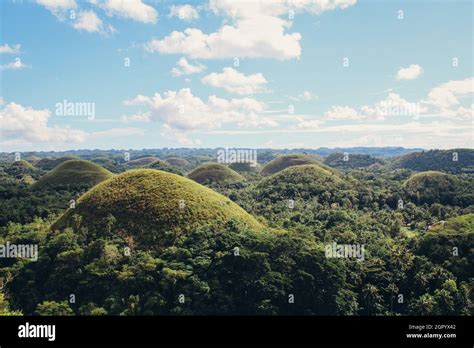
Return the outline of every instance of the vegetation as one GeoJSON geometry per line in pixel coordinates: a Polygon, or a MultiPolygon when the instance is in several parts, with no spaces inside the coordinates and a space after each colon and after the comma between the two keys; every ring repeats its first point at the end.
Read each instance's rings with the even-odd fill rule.
{"type": "Polygon", "coordinates": [[[240,181],[245,179],[242,176],[233,170],[223,164],[217,163],[206,163],[201,165],[188,174],[188,178],[189,178],[199,183],[203,184],[215,182],[236,181],[240,181]]]}
{"type": "MultiPolygon", "coordinates": [[[[150,168],[133,169],[124,163],[123,153],[116,151],[82,150],[62,154],[84,158],[64,162],[48,172],[22,163],[13,166],[12,156],[0,154],[0,243],[37,244],[39,252],[37,261],[21,258],[0,258],[0,315],[184,315],[231,314],[254,315],[474,315],[474,172],[450,169],[443,164],[419,172],[414,166],[399,166],[408,158],[429,159],[422,153],[406,155],[401,149],[387,149],[385,153],[398,152],[403,156],[379,159],[350,153],[349,158],[357,161],[346,166],[339,155],[327,155],[323,164],[311,155],[299,155],[286,151],[261,150],[257,157],[273,174],[242,170],[239,174],[223,164],[207,163],[192,171],[190,179],[168,172],[174,170],[184,173],[201,162],[215,159],[211,149],[130,150],[133,158],[154,158],[137,165],[150,168]],[[334,244],[364,247],[363,257],[329,257],[326,248],[334,244]],[[182,161],[158,161],[157,157],[186,159],[182,161]],[[23,180],[27,175],[38,182],[32,185],[23,180]],[[91,160],[113,169],[115,176],[91,160]],[[95,185],[91,177],[103,180],[95,185]]],[[[21,156],[53,157],[52,153],[28,153],[21,156]]]]}
{"type": "Polygon", "coordinates": [[[329,166],[340,169],[347,169],[366,168],[372,165],[377,164],[382,164],[383,161],[366,154],[348,154],[344,155],[343,153],[333,153],[324,158],[324,163],[329,166]]]}
{"type": "Polygon", "coordinates": [[[180,175],[185,175],[183,171],[177,167],[166,162],[161,160],[157,160],[148,166],[148,168],[160,170],[180,175]]]}
{"type": "Polygon", "coordinates": [[[286,155],[280,156],[274,159],[265,165],[262,170],[262,175],[269,175],[274,174],[282,170],[292,166],[308,164],[316,164],[320,162],[314,157],[307,155],[291,154],[293,155],[286,155]]]}
{"type": "Polygon", "coordinates": [[[416,171],[442,171],[455,174],[466,173],[474,173],[474,149],[453,149],[451,150],[434,150],[410,153],[399,157],[395,160],[391,166],[393,168],[404,168],[416,171]]]}
{"type": "Polygon", "coordinates": [[[38,182],[34,184],[34,188],[38,189],[49,188],[58,188],[72,186],[85,186],[90,187],[112,176],[113,174],[104,168],[92,162],[81,160],[70,160],[62,163],[56,167],[50,172],[43,176],[38,182]]]}

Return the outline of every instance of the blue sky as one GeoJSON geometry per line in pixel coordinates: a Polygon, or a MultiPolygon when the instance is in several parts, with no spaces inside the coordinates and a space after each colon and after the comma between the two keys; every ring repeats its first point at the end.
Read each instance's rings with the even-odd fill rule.
{"type": "Polygon", "coordinates": [[[190,1],[88,0],[9,0],[1,2],[0,69],[0,151],[182,147],[269,147],[273,148],[359,146],[394,146],[436,148],[473,147],[473,5],[471,1],[370,1],[342,0],[190,1]],[[70,102],[71,112],[65,114],[58,111],[58,103],[70,102]]]}

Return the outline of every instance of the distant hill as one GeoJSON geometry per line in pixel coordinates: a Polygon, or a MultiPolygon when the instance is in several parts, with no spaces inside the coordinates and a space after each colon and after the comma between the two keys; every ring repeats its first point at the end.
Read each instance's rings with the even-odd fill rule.
{"type": "Polygon", "coordinates": [[[223,164],[219,163],[205,163],[198,167],[188,174],[188,178],[189,178],[199,183],[213,182],[236,181],[241,181],[245,179],[242,176],[233,170],[223,164]]]}
{"type": "Polygon", "coordinates": [[[337,168],[342,169],[349,169],[366,168],[372,165],[377,164],[382,164],[383,162],[382,160],[373,157],[367,154],[347,154],[347,157],[345,157],[344,153],[333,153],[324,158],[324,164],[337,168]],[[347,160],[344,159],[347,158],[347,160]]]}
{"type": "Polygon", "coordinates": [[[80,158],[76,157],[70,156],[64,156],[66,157],[52,158],[43,158],[36,162],[35,165],[38,168],[40,168],[44,170],[51,170],[55,167],[64,162],[71,160],[77,160],[80,158]]]}
{"type": "MultiPolygon", "coordinates": [[[[319,197],[321,201],[327,201],[326,197],[320,197],[325,191],[329,193],[347,189],[349,185],[337,171],[320,164],[311,164],[309,165],[300,165],[287,168],[262,180],[257,186],[257,190],[259,199],[268,198],[272,201],[281,201],[281,199],[299,199],[297,198],[310,199],[319,197]]],[[[327,198],[331,197],[330,193],[327,198]]]]}
{"type": "Polygon", "coordinates": [[[166,163],[167,161],[170,165],[182,167],[186,167],[190,165],[191,163],[187,160],[183,158],[177,157],[171,157],[166,159],[166,163]]]}
{"type": "Polygon", "coordinates": [[[42,177],[34,184],[34,188],[42,189],[43,188],[52,188],[68,186],[80,186],[91,187],[98,183],[111,177],[113,174],[104,168],[96,164],[89,161],[79,160],[70,160],[60,164],[51,171],[42,177]]]}
{"type": "Polygon", "coordinates": [[[40,175],[37,168],[30,163],[24,160],[16,161],[11,164],[11,165],[4,168],[5,173],[17,179],[25,182],[31,184],[33,180],[32,176],[36,177],[40,175]]]}
{"type": "Polygon", "coordinates": [[[184,175],[184,172],[175,166],[172,165],[164,161],[158,159],[148,166],[148,168],[165,171],[171,173],[173,173],[179,175],[184,175]]]}
{"type": "Polygon", "coordinates": [[[118,234],[122,236],[132,236],[141,247],[160,246],[167,243],[172,243],[176,235],[167,235],[171,231],[178,233],[191,233],[194,229],[214,222],[234,220],[260,231],[263,226],[253,217],[227,198],[214,191],[186,178],[173,174],[151,169],[140,169],[125,172],[110,179],[94,187],[77,201],[75,209],[70,209],[53,225],[53,229],[72,225],[74,221],[73,215],[78,215],[82,217],[82,224],[99,236],[108,232],[100,222],[112,215],[114,219],[114,227],[108,234],[118,234]]]}
{"type": "Polygon", "coordinates": [[[437,203],[446,204],[453,204],[456,197],[463,188],[461,180],[452,175],[435,171],[428,171],[415,174],[405,181],[402,187],[405,193],[410,200],[418,204],[428,203],[429,204],[437,203]]]}
{"type": "Polygon", "coordinates": [[[257,164],[256,166],[251,166],[250,163],[231,163],[228,167],[237,172],[258,172],[261,170],[261,166],[257,164]]]}
{"type": "Polygon", "coordinates": [[[428,171],[433,170],[438,171],[442,171],[454,174],[465,173],[474,173],[474,149],[453,149],[451,150],[434,150],[410,153],[394,159],[390,166],[392,168],[403,168],[415,171],[428,171]]]}
{"type": "Polygon", "coordinates": [[[128,161],[122,164],[128,168],[142,168],[146,167],[155,162],[160,159],[156,157],[142,157],[144,158],[140,158],[128,161]]]}
{"type": "Polygon", "coordinates": [[[289,167],[294,166],[308,164],[313,164],[320,163],[315,157],[307,155],[301,154],[294,154],[290,155],[283,155],[276,158],[271,161],[264,166],[262,170],[262,175],[269,175],[274,174],[280,171],[289,167]]]}

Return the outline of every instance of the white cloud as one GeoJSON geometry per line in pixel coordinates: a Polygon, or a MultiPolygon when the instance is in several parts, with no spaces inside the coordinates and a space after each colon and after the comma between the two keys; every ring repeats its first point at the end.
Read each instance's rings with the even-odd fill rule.
{"type": "Polygon", "coordinates": [[[187,4],[188,5],[172,5],[170,9],[169,17],[177,17],[185,21],[191,21],[191,20],[199,18],[199,14],[197,8],[191,5],[187,4]]]}
{"type": "Polygon", "coordinates": [[[55,127],[48,126],[48,122],[52,113],[48,109],[38,110],[20,105],[10,101],[4,108],[0,109],[0,121],[2,138],[6,140],[16,140],[29,143],[53,142],[81,142],[85,140],[87,134],[82,131],[65,128],[55,127]]]}
{"type": "Polygon", "coordinates": [[[315,100],[319,98],[313,93],[309,91],[303,91],[305,92],[301,93],[295,97],[296,96],[289,96],[289,99],[295,101],[299,102],[300,101],[306,101],[315,100]]]}
{"type": "Polygon", "coordinates": [[[411,64],[411,65],[405,68],[400,68],[397,73],[396,78],[398,80],[412,80],[416,79],[422,74],[423,70],[421,66],[417,64],[411,64]]]}
{"type": "Polygon", "coordinates": [[[209,34],[205,34],[201,30],[189,28],[182,32],[174,31],[162,40],[152,40],[145,44],[145,49],[151,52],[158,52],[168,54],[183,54],[195,59],[219,59],[239,57],[262,58],[273,58],[281,60],[285,60],[299,57],[301,53],[300,40],[302,36],[298,33],[288,34],[284,32],[290,23],[277,17],[263,16],[258,19],[240,19],[233,25],[224,25],[216,32],[209,34]]]}
{"type": "Polygon", "coordinates": [[[298,33],[286,33],[291,26],[291,21],[279,17],[288,18],[290,9],[300,12],[306,11],[315,14],[338,8],[346,8],[354,4],[356,0],[276,0],[270,1],[266,0],[244,1],[215,1],[211,0],[208,7],[217,15],[223,15],[232,19],[232,24],[224,24],[215,32],[207,34],[196,28],[188,28],[182,32],[174,31],[162,40],[154,39],[145,44],[145,48],[149,51],[170,54],[183,54],[192,58],[207,59],[221,59],[238,57],[243,58],[271,58],[281,60],[299,58],[301,54],[300,41],[302,36],[298,33]]]}
{"type": "Polygon", "coordinates": [[[202,78],[201,80],[203,84],[219,88],[222,88],[229,92],[241,95],[245,95],[258,93],[264,91],[264,87],[267,83],[267,81],[261,73],[246,75],[230,67],[227,67],[223,69],[222,73],[212,73],[202,78]]]}
{"type": "Polygon", "coordinates": [[[362,119],[365,117],[362,115],[354,109],[347,106],[333,106],[330,110],[325,113],[324,117],[329,120],[357,120],[362,119]]]}
{"type": "Polygon", "coordinates": [[[428,104],[436,107],[440,109],[445,109],[459,104],[459,98],[461,97],[474,95],[474,78],[466,78],[468,79],[460,80],[450,81],[434,88],[430,91],[425,101],[424,102],[428,104]]]}
{"type": "Polygon", "coordinates": [[[193,139],[185,132],[178,131],[165,124],[165,125],[162,126],[162,131],[161,129],[160,135],[168,139],[171,139],[175,141],[179,144],[183,146],[194,146],[199,145],[201,144],[201,140],[197,139],[193,139]]]}
{"type": "Polygon", "coordinates": [[[188,62],[185,57],[183,57],[175,64],[178,65],[171,70],[171,74],[176,77],[184,75],[189,75],[199,73],[206,69],[206,66],[199,64],[193,65],[188,62]]]}
{"type": "Polygon", "coordinates": [[[19,70],[27,68],[31,68],[31,66],[23,63],[20,58],[16,58],[15,61],[1,65],[0,66],[0,70],[19,70]]]}
{"type": "Polygon", "coordinates": [[[277,122],[267,117],[260,115],[266,106],[262,103],[252,98],[230,99],[219,98],[213,95],[208,97],[207,102],[193,95],[190,89],[185,88],[178,91],[169,91],[162,94],[157,93],[151,97],[139,95],[131,100],[126,100],[124,103],[129,106],[146,106],[149,110],[138,117],[135,115],[130,118],[124,117],[121,119],[125,122],[141,121],[150,122],[157,122],[170,132],[171,130],[182,135],[182,140],[186,137],[189,132],[198,131],[207,131],[215,129],[219,129],[226,125],[232,125],[243,128],[274,127],[278,126],[277,122]]]}
{"type": "Polygon", "coordinates": [[[76,9],[78,7],[75,0],[36,0],[36,3],[44,7],[48,10],[61,21],[65,20],[67,11],[76,9]]]}
{"type": "Polygon", "coordinates": [[[108,31],[114,31],[113,27],[109,26],[105,28],[102,21],[96,14],[94,11],[80,11],[77,16],[77,18],[73,26],[76,30],[83,30],[87,32],[98,32],[104,34],[108,31]]]}
{"type": "Polygon", "coordinates": [[[332,106],[332,108],[324,114],[324,118],[328,120],[365,120],[369,119],[374,120],[383,120],[387,117],[410,117],[417,118],[428,109],[419,102],[410,102],[402,98],[397,93],[389,93],[386,99],[380,101],[372,105],[366,105],[362,106],[357,110],[347,106],[332,106]]]}
{"type": "Polygon", "coordinates": [[[2,44],[4,45],[0,45],[0,54],[17,54],[21,53],[21,46],[20,44],[16,44],[12,46],[10,46],[7,44],[2,44]]]}
{"type": "Polygon", "coordinates": [[[230,0],[210,0],[209,5],[210,9],[217,14],[225,14],[233,18],[240,17],[259,17],[261,14],[275,16],[288,15],[291,9],[296,13],[305,12],[318,15],[326,11],[334,10],[337,8],[344,9],[356,4],[357,0],[274,0],[270,1],[266,0],[240,1],[230,0]]]}
{"type": "Polygon", "coordinates": [[[144,23],[156,23],[158,18],[158,12],[153,7],[146,4],[141,0],[100,0],[96,1],[97,5],[106,11],[107,15],[112,16],[116,16],[133,20],[144,23]]]}
{"type": "Polygon", "coordinates": [[[1,95],[0,97],[0,106],[2,106],[5,102],[3,97],[1,95]]]}

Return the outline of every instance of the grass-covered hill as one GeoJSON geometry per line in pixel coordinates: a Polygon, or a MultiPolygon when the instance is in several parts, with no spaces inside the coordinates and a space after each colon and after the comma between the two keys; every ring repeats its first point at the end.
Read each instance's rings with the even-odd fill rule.
{"type": "Polygon", "coordinates": [[[35,167],[30,163],[25,160],[18,160],[20,161],[16,161],[11,164],[11,167],[25,168],[28,169],[34,169],[35,167]]]}
{"type": "Polygon", "coordinates": [[[29,183],[31,183],[30,178],[38,178],[41,174],[39,170],[30,163],[24,160],[20,160],[14,162],[10,165],[4,168],[5,173],[20,180],[25,180],[29,183]]]}
{"type": "Polygon", "coordinates": [[[147,167],[158,160],[160,159],[156,157],[142,157],[144,158],[140,158],[128,161],[122,164],[126,167],[129,168],[142,168],[147,167]]]}
{"type": "Polygon", "coordinates": [[[53,158],[43,158],[36,162],[35,166],[40,169],[48,171],[51,170],[60,164],[67,161],[72,160],[77,160],[80,158],[73,156],[63,156],[65,157],[53,158]]]}
{"type": "Polygon", "coordinates": [[[184,175],[184,172],[180,169],[162,160],[158,159],[148,166],[148,168],[165,171],[168,172],[180,175],[184,175]]]}
{"type": "Polygon", "coordinates": [[[455,174],[464,173],[474,173],[474,149],[461,149],[439,150],[434,150],[409,153],[396,158],[393,161],[390,165],[391,168],[403,168],[415,171],[441,171],[455,174]]]}
{"type": "Polygon", "coordinates": [[[321,163],[313,156],[301,154],[292,154],[290,155],[283,155],[276,158],[269,162],[263,167],[262,172],[263,175],[271,175],[289,167],[293,166],[309,164],[321,163]]]}
{"type": "Polygon", "coordinates": [[[245,179],[238,173],[231,169],[225,165],[220,163],[206,163],[201,165],[188,174],[188,178],[189,178],[199,183],[217,183],[229,181],[241,181],[245,179]]]}
{"type": "Polygon", "coordinates": [[[175,157],[169,157],[171,158],[167,158],[166,161],[167,162],[171,165],[181,167],[186,167],[190,165],[191,163],[187,160],[185,158],[175,157]]]}
{"type": "MultiPolygon", "coordinates": [[[[424,255],[435,264],[441,265],[452,273],[460,280],[470,282],[472,287],[474,272],[474,213],[455,217],[433,224],[427,232],[422,234],[417,242],[417,249],[420,255],[424,255]]],[[[471,287],[471,300],[474,300],[474,294],[471,287]]]]}
{"type": "Polygon", "coordinates": [[[324,201],[331,197],[334,192],[349,188],[349,185],[339,173],[333,169],[320,164],[311,164],[307,165],[300,165],[287,168],[262,180],[257,186],[257,190],[259,199],[268,198],[273,201],[278,201],[282,199],[306,199],[319,198],[319,201],[324,201]],[[325,192],[327,197],[322,197],[325,192]]]}
{"type": "Polygon", "coordinates": [[[258,165],[253,166],[249,163],[231,163],[228,167],[237,172],[243,172],[241,173],[250,172],[257,172],[261,171],[261,166],[257,164],[258,165]]]}
{"type": "Polygon", "coordinates": [[[243,225],[257,229],[262,229],[262,225],[253,217],[226,197],[189,179],[173,174],[161,171],[149,169],[129,170],[94,187],[78,200],[75,209],[70,209],[55,223],[53,228],[60,228],[74,225],[78,219],[74,216],[79,216],[81,226],[87,227],[89,231],[95,231],[99,234],[106,233],[107,227],[99,224],[105,219],[113,219],[114,228],[108,233],[116,233],[130,236],[144,247],[160,246],[174,240],[181,233],[192,233],[193,229],[213,223],[234,220],[243,225]]]}
{"type": "Polygon", "coordinates": [[[453,204],[458,195],[464,190],[461,180],[452,175],[436,171],[428,171],[415,174],[403,183],[402,188],[408,199],[418,204],[428,203],[429,204],[437,203],[446,204],[453,204]]]}
{"type": "Polygon", "coordinates": [[[366,168],[372,165],[377,164],[382,164],[383,162],[382,160],[378,159],[366,154],[348,154],[347,159],[348,160],[344,160],[345,158],[343,153],[333,153],[329,155],[324,159],[324,164],[333,167],[340,169],[347,169],[366,168]]]}
{"type": "Polygon", "coordinates": [[[51,171],[42,177],[32,186],[37,189],[50,188],[73,187],[91,187],[111,177],[113,174],[104,168],[96,164],[89,161],[79,160],[70,160],[60,164],[51,171]]]}

